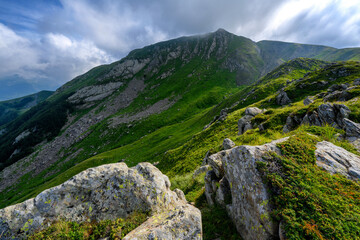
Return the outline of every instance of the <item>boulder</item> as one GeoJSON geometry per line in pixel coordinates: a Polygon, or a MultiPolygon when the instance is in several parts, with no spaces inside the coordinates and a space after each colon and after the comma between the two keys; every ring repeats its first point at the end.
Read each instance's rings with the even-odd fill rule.
{"type": "Polygon", "coordinates": [[[251,122],[251,119],[257,115],[266,111],[266,109],[261,110],[261,109],[254,107],[250,107],[246,109],[244,114],[245,114],[238,122],[238,135],[241,135],[250,129],[253,129],[253,126],[251,122]]]}
{"type": "Polygon", "coordinates": [[[259,114],[264,112],[264,110],[262,110],[256,107],[250,107],[245,110],[245,115],[249,115],[254,117],[255,116],[259,114]]]}
{"type": "Polygon", "coordinates": [[[232,148],[236,145],[231,139],[227,138],[225,138],[223,142],[223,146],[224,150],[230,149],[232,148]]]}
{"type": "Polygon", "coordinates": [[[322,168],[329,172],[334,174],[336,173],[341,174],[351,179],[360,179],[360,157],[354,154],[349,152],[346,150],[331,143],[326,141],[322,141],[317,143],[315,152],[316,160],[317,165],[322,168]]]}
{"type": "MultiPolygon", "coordinates": [[[[269,158],[269,152],[273,152],[281,156],[281,152],[277,144],[285,141],[289,138],[283,138],[264,145],[258,146],[239,146],[213,154],[210,158],[223,162],[217,166],[222,169],[217,175],[214,171],[209,171],[205,178],[205,192],[208,203],[212,205],[216,203],[225,207],[228,214],[234,223],[238,231],[244,240],[261,239],[286,239],[284,225],[269,218],[273,208],[270,203],[270,199],[268,185],[263,182],[262,174],[258,171],[257,162],[266,162],[269,158]]],[[[351,179],[360,179],[360,157],[328,142],[324,141],[317,143],[315,154],[317,165],[329,172],[342,174],[351,179]]]]}
{"type": "Polygon", "coordinates": [[[360,136],[360,124],[358,123],[356,123],[346,118],[343,119],[344,127],[344,128],[346,132],[346,137],[351,138],[359,138],[360,136]]]}
{"type": "Polygon", "coordinates": [[[290,131],[296,128],[297,126],[302,125],[319,126],[323,126],[327,124],[337,128],[345,128],[344,119],[349,116],[350,110],[348,107],[343,104],[335,104],[327,103],[319,106],[316,110],[311,113],[306,113],[303,117],[295,115],[289,115],[284,126],[283,130],[285,133],[290,131]]]}
{"type": "Polygon", "coordinates": [[[24,238],[35,231],[43,228],[60,219],[68,221],[82,222],[89,221],[99,221],[109,219],[124,218],[136,211],[140,211],[149,212],[153,215],[159,214],[179,206],[186,206],[187,204],[180,190],[174,192],[170,190],[170,182],[167,176],[163,175],[158,169],[149,163],[141,163],[134,167],[128,168],[125,163],[115,163],[88,169],[71,178],[71,179],[60,185],[44,191],[32,199],[26,201],[0,210],[0,222],[2,222],[0,232],[3,232],[2,239],[19,238],[24,238]]]}
{"type": "Polygon", "coordinates": [[[276,98],[276,102],[277,104],[282,106],[287,105],[291,103],[291,101],[286,92],[282,90],[276,98]]]}
{"type": "Polygon", "coordinates": [[[213,206],[215,202],[215,194],[217,189],[216,184],[219,180],[213,170],[211,170],[206,173],[204,181],[205,181],[205,194],[207,201],[210,206],[213,206]]]}
{"type": "Polygon", "coordinates": [[[360,78],[358,78],[354,80],[353,84],[356,85],[360,85],[360,78]]]}
{"type": "Polygon", "coordinates": [[[308,96],[305,100],[304,98],[303,104],[306,106],[309,105],[315,101],[311,100],[308,96]]]}
{"type": "Polygon", "coordinates": [[[150,218],[144,223],[140,226],[126,235],[123,239],[126,240],[147,240],[151,239],[164,240],[174,239],[195,240],[202,240],[202,231],[201,214],[200,210],[190,205],[182,205],[154,216],[150,218]]]}
{"type": "Polygon", "coordinates": [[[216,162],[221,161],[222,164],[217,164],[217,168],[221,168],[216,175],[214,171],[208,172],[205,181],[205,193],[208,201],[211,205],[215,203],[225,206],[229,215],[235,224],[238,231],[245,240],[250,239],[266,239],[277,238],[278,234],[278,224],[271,219],[270,215],[272,208],[269,203],[270,199],[268,192],[267,185],[263,183],[261,175],[257,168],[257,161],[266,161],[269,150],[281,154],[276,144],[289,138],[285,138],[260,146],[239,146],[210,155],[210,159],[216,159],[216,162]]]}

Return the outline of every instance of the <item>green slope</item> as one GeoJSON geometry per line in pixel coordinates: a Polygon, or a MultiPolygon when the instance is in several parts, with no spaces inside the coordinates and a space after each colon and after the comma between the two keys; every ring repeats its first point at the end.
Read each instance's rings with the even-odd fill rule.
{"type": "Polygon", "coordinates": [[[37,93],[29,95],[19,98],[0,102],[0,128],[4,125],[13,120],[28,110],[32,107],[33,107],[45,100],[51,95],[54,93],[51,91],[42,91],[37,93]]]}

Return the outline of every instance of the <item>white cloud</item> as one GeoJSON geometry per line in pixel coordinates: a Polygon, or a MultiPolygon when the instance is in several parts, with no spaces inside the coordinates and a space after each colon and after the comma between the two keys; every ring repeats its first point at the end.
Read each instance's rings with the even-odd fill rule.
{"type": "Polygon", "coordinates": [[[34,70],[41,70],[46,68],[46,64],[39,62],[40,57],[38,52],[34,49],[31,41],[18,35],[13,31],[4,25],[0,23],[0,60],[1,64],[0,71],[0,77],[7,75],[18,75],[26,79],[34,78],[40,76],[34,70]]]}

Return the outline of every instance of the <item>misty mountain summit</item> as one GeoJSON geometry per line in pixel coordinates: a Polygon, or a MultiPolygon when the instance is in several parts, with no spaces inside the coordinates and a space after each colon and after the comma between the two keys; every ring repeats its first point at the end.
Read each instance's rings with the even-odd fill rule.
{"type": "Polygon", "coordinates": [[[98,66],[66,83],[55,91],[0,103],[0,235],[0,239],[250,239],[358,239],[360,231],[360,48],[338,49],[326,46],[270,41],[255,42],[220,28],[216,32],[164,41],[131,51],[126,57],[110,64],[98,66]]]}

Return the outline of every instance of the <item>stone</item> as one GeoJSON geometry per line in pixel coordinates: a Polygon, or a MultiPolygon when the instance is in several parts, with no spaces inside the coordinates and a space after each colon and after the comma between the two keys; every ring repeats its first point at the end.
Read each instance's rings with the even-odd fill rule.
{"type": "Polygon", "coordinates": [[[123,239],[126,240],[147,240],[151,239],[164,240],[172,239],[197,240],[202,240],[202,231],[201,214],[200,210],[188,204],[175,207],[175,208],[156,215],[150,218],[144,223],[140,226],[126,235],[123,239]]]}
{"type": "Polygon", "coordinates": [[[326,141],[322,141],[317,143],[315,153],[316,158],[316,162],[318,166],[333,174],[337,173],[345,176],[350,179],[360,179],[360,157],[354,154],[349,152],[346,150],[331,143],[326,141]]]}
{"type": "Polygon", "coordinates": [[[251,121],[251,119],[257,115],[266,111],[266,109],[261,110],[261,109],[255,107],[251,107],[246,109],[243,117],[238,120],[238,135],[241,135],[247,131],[253,128],[251,121]]]}
{"type": "Polygon", "coordinates": [[[360,85],[360,78],[358,78],[354,80],[353,84],[356,85],[360,85]]]}
{"type": "Polygon", "coordinates": [[[223,146],[224,150],[230,149],[232,148],[236,145],[231,139],[227,138],[225,138],[223,142],[223,146]]]}
{"type": "Polygon", "coordinates": [[[230,186],[228,181],[225,176],[219,182],[219,186],[216,191],[215,198],[216,203],[220,204],[221,206],[226,207],[227,203],[228,204],[230,203],[226,201],[231,201],[231,197],[230,186]]]}
{"type": "Polygon", "coordinates": [[[353,137],[358,138],[360,137],[360,124],[358,123],[356,123],[346,118],[343,119],[344,127],[344,128],[346,132],[346,137],[349,138],[353,137]]]}
{"type": "Polygon", "coordinates": [[[246,108],[245,113],[245,115],[249,115],[254,117],[255,116],[259,114],[264,112],[264,110],[262,110],[256,107],[248,107],[250,108],[246,108]]]}
{"type": "Polygon", "coordinates": [[[276,98],[276,103],[281,106],[287,105],[291,103],[291,101],[286,92],[282,90],[276,98]]]}
{"type": "Polygon", "coordinates": [[[210,158],[215,159],[222,162],[223,171],[219,171],[219,176],[213,171],[208,172],[205,182],[207,200],[212,204],[215,202],[226,207],[228,214],[233,221],[239,233],[245,240],[252,239],[269,239],[278,237],[278,224],[270,219],[270,214],[273,209],[269,203],[270,197],[268,192],[267,185],[263,183],[261,175],[257,168],[257,161],[266,161],[269,151],[281,154],[280,149],[277,148],[276,144],[287,140],[289,138],[283,138],[261,146],[239,146],[213,154],[210,158]],[[214,190],[214,186],[209,184],[210,181],[214,181],[219,180],[215,186],[220,186],[214,190]]]}
{"type": "MultiPolygon", "coordinates": [[[[189,209],[184,195],[181,190],[171,191],[169,178],[164,175],[155,167],[149,163],[141,163],[134,167],[128,168],[125,163],[115,163],[88,169],[76,175],[64,183],[60,185],[44,191],[35,197],[24,202],[0,210],[1,231],[4,239],[15,238],[25,238],[36,230],[40,230],[61,218],[67,221],[83,222],[88,221],[99,221],[108,219],[113,220],[117,218],[125,218],[130,214],[137,211],[150,212],[152,216],[179,208],[180,209],[184,208],[189,209]]],[[[186,220],[190,223],[192,220],[197,229],[201,229],[201,222],[198,227],[198,222],[195,218],[186,220]]],[[[169,223],[159,223],[159,226],[168,226],[169,223]]],[[[171,228],[184,227],[179,224],[171,228]]]]}
{"type": "Polygon", "coordinates": [[[217,182],[219,180],[216,175],[214,171],[212,170],[211,170],[207,172],[204,179],[205,183],[205,194],[207,201],[210,206],[213,206],[215,202],[215,198],[216,188],[214,191],[213,186],[213,182],[217,182]]]}
{"type": "Polygon", "coordinates": [[[311,104],[315,101],[311,100],[308,96],[307,98],[303,100],[303,104],[306,106],[311,104]]]}
{"type": "Polygon", "coordinates": [[[349,100],[354,96],[347,91],[337,91],[339,90],[332,92],[323,97],[324,102],[337,101],[345,101],[349,100]]]}
{"type": "Polygon", "coordinates": [[[224,174],[224,170],[223,166],[222,157],[226,155],[226,151],[222,151],[220,152],[212,155],[208,158],[209,160],[209,164],[215,173],[218,178],[221,178],[224,174]]]}

